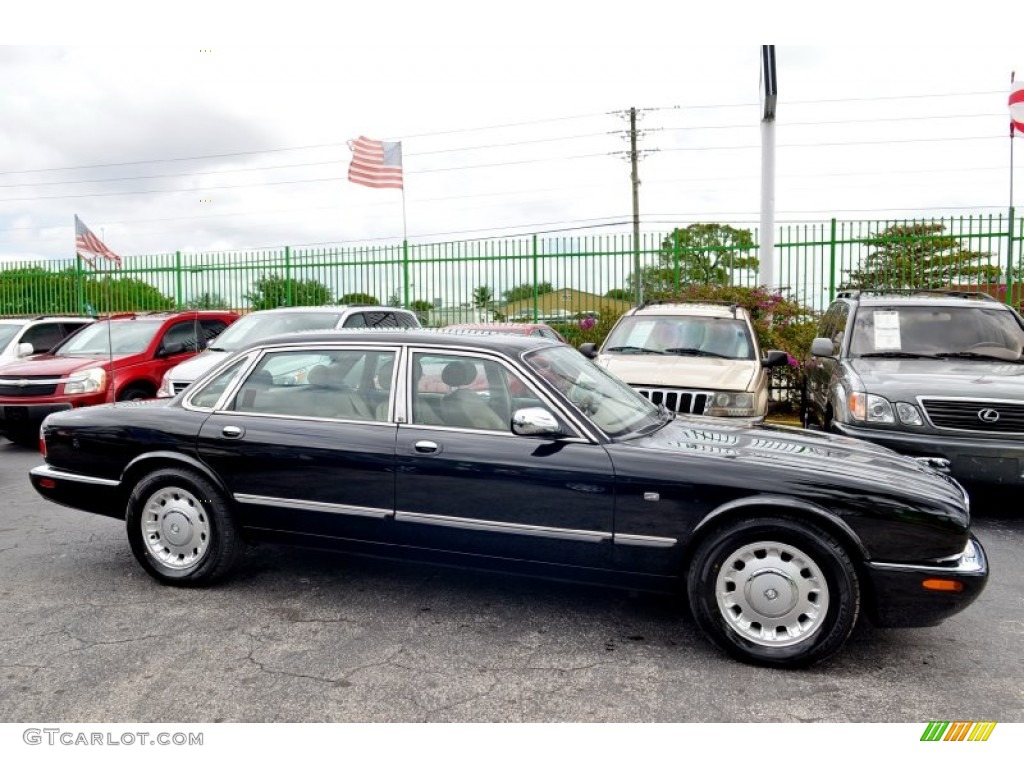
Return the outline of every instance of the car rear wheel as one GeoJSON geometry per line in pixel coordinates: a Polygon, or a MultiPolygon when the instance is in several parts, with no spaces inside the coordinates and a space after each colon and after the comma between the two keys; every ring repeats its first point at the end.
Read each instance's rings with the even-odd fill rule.
{"type": "Polygon", "coordinates": [[[785,517],[740,520],[706,539],[696,551],[687,579],[690,606],[697,623],[715,643],[736,659],[765,666],[782,667],[804,666],[819,661],[836,652],[846,642],[859,616],[860,590],[856,570],[841,544],[823,529],[785,517]]]}
{"type": "Polygon", "coordinates": [[[137,560],[154,577],[165,583],[183,586],[201,586],[225,577],[233,568],[243,547],[239,531],[223,494],[209,481],[194,471],[174,468],[156,471],[144,477],[135,487],[128,501],[127,529],[130,545],[137,560]]]}
{"type": "Polygon", "coordinates": [[[141,386],[129,385],[118,395],[118,401],[131,401],[154,398],[154,394],[141,386]]]}

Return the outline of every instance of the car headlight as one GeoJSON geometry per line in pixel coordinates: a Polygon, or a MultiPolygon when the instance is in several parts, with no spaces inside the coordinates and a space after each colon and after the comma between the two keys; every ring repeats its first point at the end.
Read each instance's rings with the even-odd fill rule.
{"type": "Polygon", "coordinates": [[[754,406],[754,398],[752,394],[747,392],[717,392],[712,394],[706,414],[710,416],[742,417],[755,415],[754,406]]]}
{"type": "Polygon", "coordinates": [[[69,377],[64,386],[64,394],[83,394],[101,392],[106,391],[107,381],[107,374],[103,368],[90,368],[74,373],[69,377]]]}
{"type": "Polygon", "coordinates": [[[852,418],[859,421],[866,421],[872,423],[885,423],[890,424],[895,423],[895,416],[891,404],[884,398],[876,395],[860,392],[854,392],[849,395],[848,406],[852,418]]]}
{"type": "Polygon", "coordinates": [[[167,371],[162,378],[160,386],[156,393],[156,398],[166,398],[174,396],[174,390],[170,375],[170,371],[167,371]]]}
{"type": "Polygon", "coordinates": [[[896,412],[900,422],[906,425],[915,426],[920,426],[924,423],[921,415],[916,406],[908,403],[900,402],[896,404],[896,412]]]}

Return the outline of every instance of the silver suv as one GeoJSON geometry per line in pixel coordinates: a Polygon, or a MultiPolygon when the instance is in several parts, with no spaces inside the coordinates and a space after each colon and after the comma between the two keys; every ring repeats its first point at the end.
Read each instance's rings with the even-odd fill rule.
{"type": "MultiPolygon", "coordinates": [[[[408,328],[421,326],[417,317],[411,310],[382,306],[328,306],[284,307],[253,312],[239,319],[214,340],[205,352],[167,371],[156,397],[173,397],[230,354],[257,341],[276,335],[309,330],[327,330],[339,328],[408,328]]],[[[304,369],[276,372],[281,376],[299,380],[306,374],[304,369]]]]}
{"type": "Polygon", "coordinates": [[[882,292],[851,291],[840,293],[825,314],[811,348],[812,364],[808,369],[803,415],[804,425],[872,441],[907,455],[939,459],[960,482],[1024,487],[1024,320],[1016,311],[986,294],[957,291],[882,292]]]}
{"type": "Polygon", "coordinates": [[[47,352],[65,338],[95,320],[85,317],[40,316],[32,318],[0,318],[0,365],[32,355],[47,352]]]}
{"type": "Polygon", "coordinates": [[[642,304],[621,317],[599,349],[593,344],[581,344],[580,351],[613,373],[655,404],[664,404],[669,410],[681,413],[762,420],[766,414],[769,391],[767,368],[785,364],[789,358],[784,351],[769,351],[763,360],[749,312],[735,304],[699,302],[654,302],[642,304]]]}

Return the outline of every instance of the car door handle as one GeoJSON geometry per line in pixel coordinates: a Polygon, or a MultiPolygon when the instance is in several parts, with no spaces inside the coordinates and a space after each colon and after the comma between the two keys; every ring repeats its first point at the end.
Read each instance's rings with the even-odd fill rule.
{"type": "Polygon", "coordinates": [[[421,440],[414,443],[414,449],[417,453],[426,454],[436,453],[439,448],[438,444],[435,442],[427,440],[421,440]]]}
{"type": "Polygon", "coordinates": [[[232,439],[238,439],[242,437],[245,432],[244,428],[236,426],[224,426],[222,429],[222,435],[227,438],[232,439]]]}

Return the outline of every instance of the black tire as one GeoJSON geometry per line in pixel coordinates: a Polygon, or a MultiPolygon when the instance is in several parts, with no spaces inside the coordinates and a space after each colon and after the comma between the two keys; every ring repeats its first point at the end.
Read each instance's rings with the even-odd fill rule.
{"type": "Polygon", "coordinates": [[[155,393],[142,386],[136,385],[129,385],[119,393],[117,399],[119,401],[128,401],[148,399],[155,397],[155,393]]]}
{"type": "Polygon", "coordinates": [[[784,517],[742,519],[709,536],[696,550],[687,577],[688,601],[697,624],[719,646],[734,658],[756,665],[787,668],[805,666],[824,659],[839,650],[852,632],[860,611],[860,586],[854,565],[839,541],[815,525],[784,517]]]}
{"type": "Polygon", "coordinates": [[[39,431],[37,429],[31,431],[19,430],[9,431],[4,434],[9,441],[21,447],[28,448],[39,448],[39,431]]]}
{"type": "Polygon", "coordinates": [[[203,586],[224,578],[232,571],[244,547],[239,530],[225,497],[213,483],[195,471],[182,468],[169,468],[153,472],[138,481],[129,499],[126,519],[128,538],[134,556],[151,575],[165,583],[180,586],[203,586]]]}

